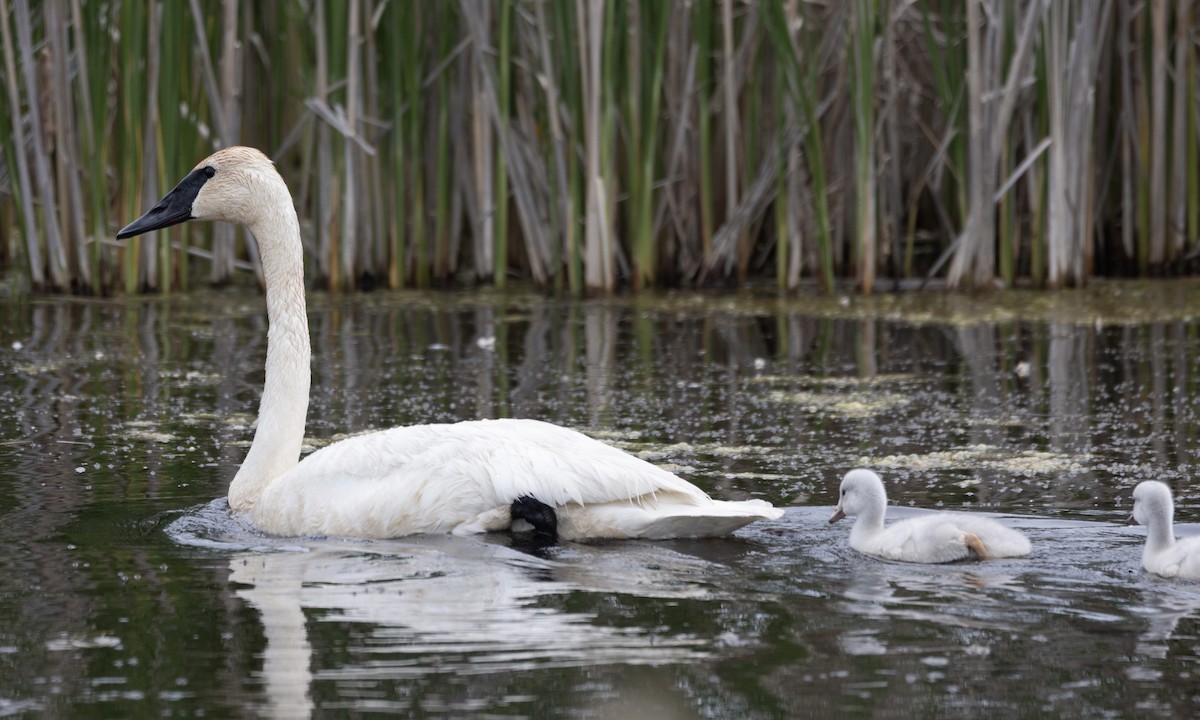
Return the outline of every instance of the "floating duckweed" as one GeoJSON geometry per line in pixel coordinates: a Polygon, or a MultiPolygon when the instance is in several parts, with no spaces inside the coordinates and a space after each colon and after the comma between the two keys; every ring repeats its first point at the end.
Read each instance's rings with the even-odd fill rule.
{"type": "Polygon", "coordinates": [[[168,433],[150,431],[148,430],[134,430],[126,434],[131,439],[151,442],[162,443],[164,444],[176,441],[176,436],[168,433]]]}
{"type": "Polygon", "coordinates": [[[838,388],[848,388],[871,387],[880,385],[905,383],[918,381],[922,378],[916,375],[905,373],[887,373],[860,377],[854,376],[776,375],[758,375],[745,378],[748,383],[761,384],[774,384],[797,383],[804,385],[838,388]]]}
{"type": "Polygon", "coordinates": [[[207,425],[224,420],[223,416],[216,413],[206,412],[191,412],[189,413],[183,413],[179,415],[179,420],[185,424],[192,425],[207,425]]]}
{"type": "Polygon", "coordinates": [[[1084,463],[1091,459],[1088,454],[1071,454],[1029,450],[1017,452],[990,445],[974,445],[962,449],[921,454],[895,455],[873,458],[865,456],[858,458],[857,464],[875,467],[918,470],[997,470],[1015,474],[1075,473],[1085,470],[1084,463]]]}
{"type": "Polygon", "coordinates": [[[907,405],[911,401],[908,396],[897,393],[868,393],[852,395],[803,391],[789,393],[780,391],[771,393],[768,397],[769,401],[797,404],[814,413],[830,413],[852,418],[862,418],[875,416],[892,409],[907,405]]]}
{"type": "Polygon", "coordinates": [[[690,443],[658,444],[652,444],[624,441],[612,439],[606,439],[606,444],[626,451],[646,460],[653,460],[674,457],[693,451],[693,447],[690,443]]]}
{"type": "Polygon", "coordinates": [[[221,419],[224,424],[230,426],[247,427],[251,426],[255,423],[256,417],[248,413],[241,413],[236,412],[223,416],[221,419]]]}
{"type": "Polygon", "coordinates": [[[750,472],[733,472],[724,474],[725,479],[746,480],[758,480],[781,481],[793,479],[787,475],[772,473],[750,472]]]}
{"type": "Polygon", "coordinates": [[[189,371],[179,379],[178,384],[180,387],[212,385],[216,384],[221,380],[222,376],[217,373],[206,373],[195,371],[189,371]]]}
{"type": "Polygon", "coordinates": [[[37,363],[26,363],[15,365],[14,369],[18,374],[35,375],[57,371],[63,368],[65,361],[49,361],[37,363]]]}
{"type": "MultiPolygon", "coordinates": [[[[642,436],[642,432],[638,430],[604,429],[588,429],[586,434],[594,438],[607,441],[629,441],[636,440],[642,436]]],[[[610,442],[610,444],[617,444],[614,442],[610,442]]]]}

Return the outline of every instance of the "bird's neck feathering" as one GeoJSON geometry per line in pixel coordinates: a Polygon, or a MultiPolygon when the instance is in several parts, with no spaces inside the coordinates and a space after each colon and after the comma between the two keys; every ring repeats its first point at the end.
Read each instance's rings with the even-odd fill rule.
{"type": "Polygon", "coordinates": [[[882,531],[885,525],[886,505],[886,498],[881,503],[873,496],[855,519],[851,532],[851,537],[869,538],[882,531]]]}
{"type": "Polygon", "coordinates": [[[310,383],[310,346],[304,284],[302,248],[297,217],[290,195],[280,177],[263,196],[263,212],[249,227],[258,242],[263,265],[269,326],[264,390],[261,400],[257,427],[251,448],[229,488],[229,503],[233,510],[249,510],[257,501],[265,487],[297,464],[304,435],[310,383]]]}
{"type": "Polygon", "coordinates": [[[1173,506],[1164,508],[1160,506],[1153,509],[1157,515],[1157,519],[1149,524],[1147,528],[1147,542],[1145,548],[1146,552],[1153,553],[1160,552],[1173,546],[1175,542],[1173,530],[1173,506]]]}

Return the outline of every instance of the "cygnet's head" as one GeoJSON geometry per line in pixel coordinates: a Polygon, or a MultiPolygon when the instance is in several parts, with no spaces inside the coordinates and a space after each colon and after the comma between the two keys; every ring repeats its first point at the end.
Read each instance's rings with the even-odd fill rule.
{"type": "Polygon", "coordinates": [[[280,201],[279,192],[291,202],[286,187],[269,158],[256,149],[234,145],[218,151],[201,162],[149,211],[120,231],[116,237],[122,239],[168,227],[190,220],[218,220],[251,226],[269,208],[280,201]]]}
{"type": "Polygon", "coordinates": [[[886,505],[886,493],[881,478],[871,470],[859,468],[849,471],[844,477],[840,485],[839,500],[834,512],[829,520],[831,524],[848,516],[856,516],[874,508],[878,508],[886,505]]]}
{"type": "Polygon", "coordinates": [[[1135,522],[1142,525],[1149,525],[1153,518],[1173,518],[1173,502],[1171,492],[1167,485],[1159,481],[1143,481],[1136,486],[1133,492],[1134,506],[1129,522],[1135,522]]]}

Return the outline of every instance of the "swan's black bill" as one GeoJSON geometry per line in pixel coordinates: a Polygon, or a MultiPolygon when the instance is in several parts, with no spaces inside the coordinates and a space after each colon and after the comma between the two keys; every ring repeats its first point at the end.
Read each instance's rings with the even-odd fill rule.
{"type": "Polygon", "coordinates": [[[193,171],[182,180],[148,212],[119,231],[116,238],[123,239],[172,226],[192,219],[192,207],[197,196],[204,184],[215,172],[213,168],[205,167],[193,171]]]}

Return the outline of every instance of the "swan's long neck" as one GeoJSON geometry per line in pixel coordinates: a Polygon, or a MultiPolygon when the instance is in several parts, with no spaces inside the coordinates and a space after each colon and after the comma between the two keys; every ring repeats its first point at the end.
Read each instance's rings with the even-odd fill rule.
{"type": "Polygon", "coordinates": [[[269,324],[264,387],[254,439],[249,452],[229,488],[229,503],[233,510],[249,510],[256,503],[266,486],[297,464],[304,435],[310,383],[310,348],[304,284],[302,248],[296,213],[285,184],[280,180],[264,189],[262,213],[249,227],[259,244],[263,266],[269,324]]]}
{"type": "Polygon", "coordinates": [[[1155,517],[1147,526],[1147,540],[1144,551],[1146,555],[1155,554],[1171,548],[1175,542],[1173,531],[1173,508],[1160,506],[1155,509],[1155,517]]]}
{"type": "Polygon", "coordinates": [[[886,511],[886,498],[881,498],[877,503],[874,497],[867,508],[857,516],[851,531],[851,540],[853,541],[857,538],[867,539],[876,535],[884,529],[884,522],[886,511]]]}

